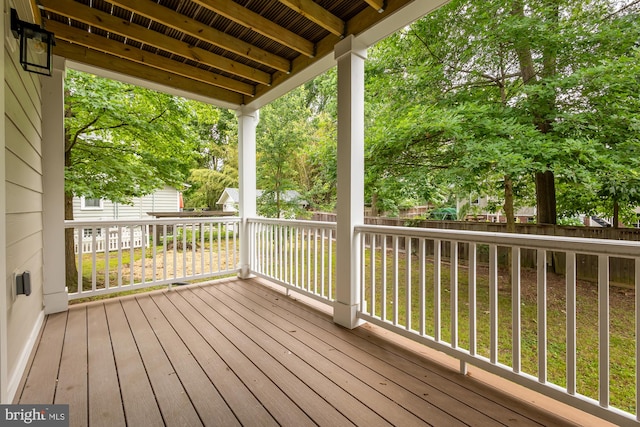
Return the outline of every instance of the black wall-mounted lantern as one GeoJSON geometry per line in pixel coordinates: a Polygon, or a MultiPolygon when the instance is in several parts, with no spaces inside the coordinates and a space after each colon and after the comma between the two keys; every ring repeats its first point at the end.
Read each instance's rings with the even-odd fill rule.
{"type": "Polygon", "coordinates": [[[16,9],[11,9],[11,29],[14,36],[20,40],[20,62],[24,70],[43,75],[51,76],[52,72],[52,48],[55,42],[53,33],[42,28],[38,25],[19,20],[16,9]]]}

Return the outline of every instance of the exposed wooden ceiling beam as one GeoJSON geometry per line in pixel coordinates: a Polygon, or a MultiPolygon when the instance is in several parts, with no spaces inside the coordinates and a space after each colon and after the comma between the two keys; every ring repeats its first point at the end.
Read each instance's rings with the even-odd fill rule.
{"type": "Polygon", "coordinates": [[[42,6],[47,10],[63,15],[92,26],[120,35],[174,54],[262,84],[271,85],[271,76],[264,72],[197,47],[193,47],[188,44],[157,32],[153,32],[148,29],[104,12],[99,11],[70,0],[41,0],[42,6]]]}
{"type": "Polygon", "coordinates": [[[339,18],[334,15],[311,0],[278,0],[283,4],[320,26],[331,32],[332,34],[343,37],[345,32],[345,23],[339,18]]]}
{"type": "Polygon", "coordinates": [[[150,67],[219,87],[253,97],[255,91],[254,86],[223,76],[151,53],[140,49],[134,48],[125,44],[83,31],[55,21],[48,21],[48,28],[54,32],[57,40],[62,40],[79,45],[120,58],[150,67]]]}
{"type": "Polygon", "coordinates": [[[313,43],[252,11],[230,0],[191,0],[195,3],[204,7],[229,19],[258,33],[309,57],[315,56],[315,51],[313,43]]]}
{"type": "Polygon", "coordinates": [[[42,25],[42,19],[40,14],[39,11],[36,0],[30,0],[29,3],[32,13],[34,21],[34,23],[40,26],[42,25]]]}
{"type": "Polygon", "coordinates": [[[290,61],[286,59],[259,48],[232,36],[224,33],[193,19],[151,1],[129,0],[108,0],[109,2],[171,28],[212,44],[233,53],[283,72],[289,72],[291,67],[290,61]]]}
{"type": "Polygon", "coordinates": [[[384,12],[385,8],[385,0],[365,0],[367,4],[375,9],[380,13],[384,12]]]}
{"type": "MultiPolygon", "coordinates": [[[[292,69],[289,75],[279,72],[274,73],[273,78],[272,86],[268,87],[260,86],[256,87],[255,99],[259,99],[275,88],[284,83],[290,78],[294,78],[298,74],[311,65],[316,60],[313,58],[307,58],[303,56],[299,56],[292,61],[292,69]]],[[[351,18],[346,24],[348,34],[359,34],[377,22],[382,15],[373,8],[366,8],[357,15],[351,18]]],[[[316,47],[317,51],[317,57],[321,58],[327,55],[331,55],[334,49],[335,45],[339,40],[335,35],[329,34],[317,43],[316,47]]],[[[412,0],[390,0],[386,2],[386,7],[383,14],[393,14],[407,5],[412,0]]],[[[449,0],[441,0],[444,2],[449,0]]]]}
{"type": "Polygon", "coordinates": [[[54,54],[64,57],[70,60],[144,80],[171,87],[184,91],[236,105],[244,104],[244,97],[240,94],[214,86],[173,74],[144,65],[118,58],[61,40],[59,40],[54,47],[54,54]]]}

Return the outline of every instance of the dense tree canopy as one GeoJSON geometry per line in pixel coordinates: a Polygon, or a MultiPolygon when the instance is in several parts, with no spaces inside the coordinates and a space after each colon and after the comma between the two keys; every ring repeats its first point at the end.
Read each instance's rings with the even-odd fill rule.
{"type": "Polygon", "coordinates": [[[258,169],[258,180],[257,185],[263,192],[258,202],[258,210],[260,214],[270,217],[295,216],[297,203],[283,196],[287,191],[297,189],[298,171],[296,158],[307,143],[309,132],[307,119],[310,114],[306,106],[304,88],[300,88],[286,96],[278,99],[261,110],[260,122],[257,129],[258,169]]]}
{"type": "MultiPolygon", "coordinates": [[[[489,196],[504,212],[512,225],[517,206],[537,206],[539,223],[555,223],[558,217],[580,213],[630,218],[633,208],[640,203],[639,125],[640,61],[640,2],[628,0],[455,0],[371,48],[366,66],[366,197],[375,212],[394,213],[398,208],[427,202],[442,206],[455,204],[456,196],[472,194],[489,196]]],[[[67,131],[68,193],[124,201],[164,183],[182,183],[188,176],[187,207],[212,207],[223,188],[237,185],[237,127],[234,113],[153,93],[74,72],[69,74],[67,131]],[[101,155],[107,149],[114,154],[101,155]]],[[[336,71],[332,70],[262,109],[258,132],[258,188],[266,190],[259,204],[261,213],[272,216],[299,214],[281,197],[287,190],[297,190],[313,209],[333,209],[336,198],[336,71]]]]}
{"type": "MultiPolygon", "coordinates": [[[[182,186],[190,169],[195,165],[196,140],[191,128],[183,123],[190,123],[192,115],[189,103],[185,100],[73,70],[68,70],[65,85],[65,219],[73,219],[73,196],[108,199],[114,202],[127,203],[134,197],[142,196],[166,185],[182,186]]],[[[75,264],[73,229],[67,229],[65,237],[65,247],[67,283],[70,287],[77,285],[77,272],[75,264]]]]}
{"type": "Polygon", "coordinates": [[[196,130],[198,147],[198,166],[191,171],[187,182],[190,186],[185,193],[185,208],[208,208],[215,209],[215,204],[225,188],[238,186],[238,171],[237,120],[235,114],[231,111],[218,109],[209,105],[196,103],[193,105],[194,117],[191,126],[196,130]]]}
{"type": "MultiPolygon", "coordinates": [[[[638,100],[637,45],[640,33],[633,7],[624,7],[624,2],[599,0],[570,1],[560,0],[508,0],[472,1],[454,0],[435,12],[382,42],[371,51],[367,79],[370,125],[368,132],[370,184],[381,188],[400,185],[409,193],[433,201],[447,199],[442,194],[473,191],[493,195],[499,189],[508,217],[517,200],[527,202],[534,189],[540,222],[556,222],[556,184],[561,190],[561,214],[580,211],[586,213],[605,208],[614,194],[629,207],[633,197],[633,185],[624,186],[607,165],[618,164],[615,156],[629,158],[628,153],[638,134],[630,125],[637,121],[637,108],[632,104],[638,100]],[[625,145],[612,142],[617,134],[624,135],[625,145]]],[[[619,177],[629,185],[630,172],[619,177]]]]}
{"type": "Polygon", "coordinates": [[[195,160],[195,139],[191,128],[182,124],[191,122],[192,112],[189,104],[186,100],[69,69],[65,83],[65,174],[67,194],[95,198],[102,198],[117,202],[127,203],[134,197],[147,194],[164,185],[173,185],[180,188],[195,160]]]}

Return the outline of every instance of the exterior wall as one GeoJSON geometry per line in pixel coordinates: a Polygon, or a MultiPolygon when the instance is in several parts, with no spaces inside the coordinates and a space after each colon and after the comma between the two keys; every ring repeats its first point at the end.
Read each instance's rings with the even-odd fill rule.
{"type": "Polygon", "coordinates": [[[107,220],[152,218],[146,213],[151,212],[177,212],[180,210],[179,205],[179,193],[175,188],[166,186],[166,187],[149,195],[133,199],[134,205],[115,204],[107,200],[103,200],[103,209],[91,209],[85,210],[81,209],[81,199],[76,196],[73,201],[74,211],[74,219],[79,220],[107,220]]]}
{"type": "MultiPolygon", "coordinates": [[[[5,215],[6,237],[4,244],[6,248],[5,286],[6,310],[6,364],[8,383],[4,392],[3,403],[12,398],[22,374],[32,346],[41,326],[43,318],[43,229],[42,124],[41,90],[40,77],[23,71],[19,63],[18,43],[8,36],[5,40],[4,59],[4,137],[5,215]],[[30,271],[31,277],[31,296],[14,296],[15,283],[14,272],[30,271]]],[[[17,9],[22,19],[30,19],[26,12],[23,5],[17,9]]]]}
{"type": "MultiPolygon", "coordinates": [[[[239,212],[239,202],[240,196],[239,189],[235,188],[226,188],[218,200],[216,204],[217,205],[222,207],[223,212],[239,212]]],[[[257,198],[259,195],[260,191],[259,190],[255,193],[257,198]]]]}

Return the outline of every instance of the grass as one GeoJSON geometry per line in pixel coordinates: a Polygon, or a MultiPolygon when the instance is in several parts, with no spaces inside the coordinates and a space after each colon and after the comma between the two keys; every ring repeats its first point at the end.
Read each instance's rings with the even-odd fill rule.
{"type": "MultiPolygon", "coordinates": [[[[218,242],[217,237],[211,242],[205,240],[204,246],[200,246],[202,242],[198,233],[195,246],[192,246],[192,241],[188,238],[186,250],[182,248],[182,237],[176,240],[175,249],[172,239],[167,239],[167,252],[163,254],[163,246],[159,245],[155,247],[128,249],[110,252],[105,256],[105,252],[100,252],[95,255],[95,269],[92,253],[83,254],[82,261],[82,274],[83,290],[90,291],[95,283],[95,289],[105,289],[107,282],[110,287],[116,287],[119,283],[124,287],[142,282],[143,274],[145,281],[162,280],[164,272],[162,263],[166,263],[166,278],[171,279],[173,275],[173,267],[175,263],[177,282],[182,277],[199,274],[208,270],[211,261],[211,268],[215,273],[220,262],[220,269],[231,268],[232,258],[227,259],[225,252],[226,242],[223,238],[220,244],[221,256],[218,261],[218,242]],[[205,253],[204,266],[206,270],[200,271],[202,267],[200,253],[205,253]],[[154,272],[153,254],[154,248],[156,252],[155,270],[154,272]],[[195,269],[191,271],[193,267],[194,250],[195,248],[195,269]],[[121,270],[117,271],[120,264],[121,270]]],[[[102,296],[91,297],[90,300],[119,296],[161,288],[167,285],[161,285],[141,289],[127,290],[102,296]]],[[[74,283],[68,287],[70,293],[76,292],[78,285],[74,283]]],[[[228,249],[232,249],[231,233],[228,249]]],[[[78,299],[83,302],[89,299],[78,299]]],[[[236,260],[239,258],[236,252],[236,260]]]]}
{"type": "MultiPolygon", "coordinates": [[[[610,287],[610,405],[635,414],[635,316],[634,293],[629,289],[610,287]]],[[[596,284],[579,281],[577,287],[576,337],[577,341],[577,392],[594,399],[598,399],[598,297],[596,284]]],[[[547,273],[547,318],[547,381],[566,388],[566,289],[564,276],[547,273]]],[[[387,252],[386,319],[391,322],[394,305],[398,305],[398,324],[405,327],[409,318],[411,329],[418,330],[420,322],[419,260],[415,254],[410,257],[411,286],[406,286],[407,257],[405,253],[398,253],[398,294],[397,303],[393,298],[392,252],[387,252]],[[407,292],[411,294],[411,304],[407,305],[407,292]]],[[[538,327],[537,276],[535,271],[523,270],[521,276],[521,371],[538,377],[538,327]]],[[[512,367],[512,292],[510,282],[510,270],[500,269],[498,283],[498,362],[512,367]]],[[[479,265],[476,270],[477,317],[477,354],[490,357],[489,275],[487,266],[479,265]]],[[[470,342],[468,269],[463,259],[458,267],[457,330],[459,348],[469,349],[470,342]]],[[[451,267],[445,259],[441,264],[441,323],[440,331],[442,341],[451,342],[451,267]]],[[[434,264],[431,256],[425,264],[425,334],[435,336],[434,301],[434,264]]],[[[375,304],[372,312],[380,317],[382,308],[382,254],[378,248],[375,259],[375,304]]],[[[365,255],[366,298],[371,301],[371,282],[370,273],[371,253],[368,248],[365,255]]]]}

